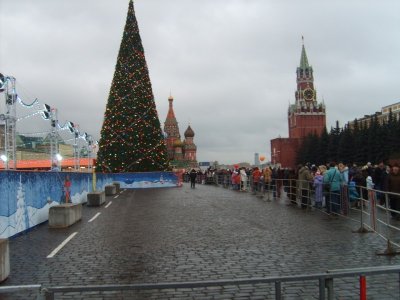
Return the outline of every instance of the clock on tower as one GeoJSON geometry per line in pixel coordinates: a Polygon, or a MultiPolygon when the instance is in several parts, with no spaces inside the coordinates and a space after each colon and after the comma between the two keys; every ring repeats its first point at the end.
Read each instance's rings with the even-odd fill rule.
{"type": "Polygon", "coordinates": [[[314,99],[314,92],[311,88],[307,88],[305,91],[304,89],[303,96],[306,101],[310,101],[314,99]]]}

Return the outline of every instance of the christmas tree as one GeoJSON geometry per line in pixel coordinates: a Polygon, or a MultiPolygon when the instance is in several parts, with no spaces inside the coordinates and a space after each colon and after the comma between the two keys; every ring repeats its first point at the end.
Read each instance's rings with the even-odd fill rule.
{"type": "Polygon", "coordinates": [[[100,138],[96,171],[105,172],[143,172],[164,170],[168,167],[167,152],[155,104],[149,75],[132,0],[130,0],[127,17],[114,75],[110,91],[100,138]]]}

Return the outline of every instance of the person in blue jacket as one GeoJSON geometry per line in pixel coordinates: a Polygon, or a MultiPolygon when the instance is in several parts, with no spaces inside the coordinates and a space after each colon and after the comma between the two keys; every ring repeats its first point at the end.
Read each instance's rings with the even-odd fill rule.
{"type": "Polygon", "coordinates": [[[328,197],[330,197],[330,206],[331,207],[327,206],[327,212],[329,213],[340,214],[341,210],[340,199],[340,189],[342,181],[341,177],[340,172],[337,167],[335,162],[331,162],[329,165],[330,169],[326,172],[325,172],[323,180],[324,184],[328,185],[330,191],[328,197]]]}

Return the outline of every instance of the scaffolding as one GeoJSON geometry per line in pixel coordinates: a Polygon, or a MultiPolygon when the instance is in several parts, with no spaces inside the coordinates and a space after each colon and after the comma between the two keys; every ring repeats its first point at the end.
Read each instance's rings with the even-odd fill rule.
{"type": "Polygon", "coordinates": [[[73,147],[74,151],[74,170],[76,171],[80,171],[80,157],[78,141],[79,137],[79,125],[75,124],[73,127],[74,141],[73,147]]]}
{"type": "Polygon", "coordinates": [[[59,159],[59,149],[58,140],[57,123],[58,125],[57,109],[51,107],[50,112],[50,121],[51,126],[50,139],[50,148],[51,166],[51,170],[61,170],[61,159],[59,159]]]}
{"type": "Polygon", "coordinates": [[[0,73],[0,92],[4,92],[5,102],[4,113],[0,114],[0,124],[2,131],[3,144],[1,148],[1,157],[4,162],[5,169],[16,169],[17,162],[16,149],[16,105],[17,95],[15,85],[16,87],[16,78],[9,76],[4,76],[0,73]]]}
{"type": "Polygon", "coordinates": [[[87,152],[88,164],[88,170],[90,171],[93,167],[92,163],[93,149],[93,140],[92,136],[86,133],[85,132],[84,136],[87,144],[86,145],[87,152]]]}

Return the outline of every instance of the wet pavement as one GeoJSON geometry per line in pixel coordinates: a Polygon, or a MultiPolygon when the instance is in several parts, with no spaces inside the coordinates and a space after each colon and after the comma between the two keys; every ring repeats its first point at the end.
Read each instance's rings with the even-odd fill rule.
{"type": "MultiPolygon", "coordinates": [[[[182,188],[135,190],[124,190],[117,198],[113,196],[107,197],[107,203],[112,202],[108,207],[93,208],[84,206],[83,220],[67,229],[49,229],[47,223],[37,227],[29,232],[10,240],[11,275],[2,285],[42,284],[46,286],[65,286],[111,284],[176,282],[231,279],[320,273],[330,269],[341,269],[400,264],[400,257],[377,256],[375,252],[385,250],[385,241],[376,234],[357,234],[351,232],[360,225],[344,218],[331,218],[318,211],[310,211],[287,205],[285,200],[266,201],[248,193],[242,193],[218,187],[201,185],[193,189],[186,185],[182,188]],[[73,232],[78,232],[52,259],[46,257],[73,232]],[[98,213],[101,214],[91,222],[87,222],[98,213]]],[[[116,292],[96,292],[59,294],[55,299],[274,299],[274,284],[269,284],[116,292]]],[[[399,299],[398,275],[380,275],[367,278],[368,290],[368,299],[399,299]]],[[[318,282],[282,283],[283,299],[318,299],[318,282]]],[[[358,278],[335,279],[335,299],[359,299],[358,278]]],[[[0,299],[35,299],[35,294],[25,292],[11,295],[0,295],[0,299]]]]}

